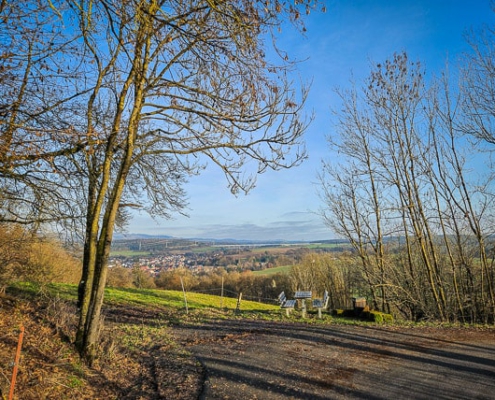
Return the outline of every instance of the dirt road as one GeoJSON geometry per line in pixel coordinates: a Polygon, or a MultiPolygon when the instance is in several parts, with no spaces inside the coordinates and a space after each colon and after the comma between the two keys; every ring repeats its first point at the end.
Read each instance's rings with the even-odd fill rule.
{"type": "Polygon", "coordinates": [[[402,328],[373,326],[317,325],[255,321],[240,321],[226,320],[199,324],[183,325],[173,329],[177,340],[196,356],[205,369],[205,382],[200,398],[205,400],[220,399],[261,399],[265,400],[280,399],[467,399],[495,399],[495,330],[452,328],[402,328]]]}

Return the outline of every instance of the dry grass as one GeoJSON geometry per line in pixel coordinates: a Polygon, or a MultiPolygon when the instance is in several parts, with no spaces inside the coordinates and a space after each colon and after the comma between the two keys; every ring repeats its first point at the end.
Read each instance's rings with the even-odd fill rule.
{"type": "Polygon", "coordinates": [[[172,385],[171,379],[178,383],[185,377],[193,382],[189,389],[196,394],[199,389],[202,372],[192,357],[176,348],[164,323],[136,307],[127,310],[127,315],[120,312],[112,313],[121,317],[118,321],[109,316],[103,325],[102,340],[96,365],[91,370],[82,363],[72,343],[76,324],[76,310],[72,301],[53,299],[30,301],[4,295],[0,299],[0,397],[7,398],[9,393],[14,360],[20,327],[24,326],[24,339],[15,389],[14,398],[26,400],[35,399],[150,399],[167,398],[167,390],[176,390],[177,386],[172,385]],[[168,377],[158,384],[155,380],[157,376],[168,377]]]}

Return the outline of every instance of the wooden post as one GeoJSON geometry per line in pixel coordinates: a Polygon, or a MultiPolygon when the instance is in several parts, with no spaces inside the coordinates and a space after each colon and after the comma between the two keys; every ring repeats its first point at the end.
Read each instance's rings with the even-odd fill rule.
{"type": "Polygon", "coordinates": [[[21,351],[24,332],[24,327],[22,326],[21,325],[17,348],[14,364],[13,372],[11,382],[9,397],[9,400],[12,400],[13,398],[14,391],[16,379],[18,368],[20,357],[21,351]]]}
{"type": "Polygon", "coordinates": [[[188,314],[188,307],[186,294],[183,282],[182,277],[180,277],[181,284],[183,292],[185,304],[186,314],[188,314]]]}
{"type": "Polygon", "coordinates": [[[236,308],[236,313],[239,313],[240,311],[240,307],[242,296],[242,292],[240,292],[238,298],[236,308]]]}
{"type": "Polygon", "coordinates": [[[221,286],[221,302],[220,307],[223,308],[223,304],[225,303],[223,303],[224,291],[224,278],[222,275],[221,286]]]}

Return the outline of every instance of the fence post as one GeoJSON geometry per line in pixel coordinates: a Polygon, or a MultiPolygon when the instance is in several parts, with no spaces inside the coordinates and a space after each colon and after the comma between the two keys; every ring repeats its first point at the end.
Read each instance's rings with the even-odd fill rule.
{"type": "Polygon", "coordinates": [[[224,278],[222,275],[221,286],[221,302],[220,306],[223,310],[224,300],[224,278]]]}
{"type": "Polygon", "coordinates": [[[21,324],[16,354],[14,364],[13,372],[11,382],[9,397],[9,400],[12,400],[13,398],[14,391],[16,379],[18,368],[20,357],[21,351],[24,332],[24,328],[21,324]]]}
{"type": "Polygon", "coordinates": [[[242,296],[242,292],[240,292],[238,298],[236,308],[236,313],[239,313],[240,311],[240,307],[242,296]]]}
{"type": "Polygon", "coordinates": [[[187,315],[188,313],[188,307],[186,294],[184,286],[182,277],[180,277],[181,284],[183,292],[185,305],[186,313],[187,315]]]}

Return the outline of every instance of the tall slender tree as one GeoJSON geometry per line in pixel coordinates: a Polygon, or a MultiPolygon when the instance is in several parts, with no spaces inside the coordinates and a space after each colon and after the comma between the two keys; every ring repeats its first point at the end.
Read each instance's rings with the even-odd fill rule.
{"type": "Polygon", "coordinates": [[[412,318],[435,318],[443,320],[491,321],[493,298],[493,272],[488,255],[488,238],[493,226],[493,206],[490,176],[484,181],[471,177],[464,157],[470,149],[466,140],[460,133],[471,120],[458,107],[465,95],[451,100],[448,81],[435,83],[427,87],[420,65],[409,61],[406,54],[399,54],[373,69],[369,79],[361,91],[339,92],[344,107],[338,114],[338,136],[330,141],[331,147],[344,157],[345,164],[336,167],[333,162],[325,163],[321,181],[326,208],[322,213],[334,231],[349,239],[361,261],[363,274],[370,287],[370,295],[375,301],[377,288],[381,289],[382,305],[389,298],[396,308],[412,318]],[[394,236],[397,244],[385,246],[394,236]]]}

